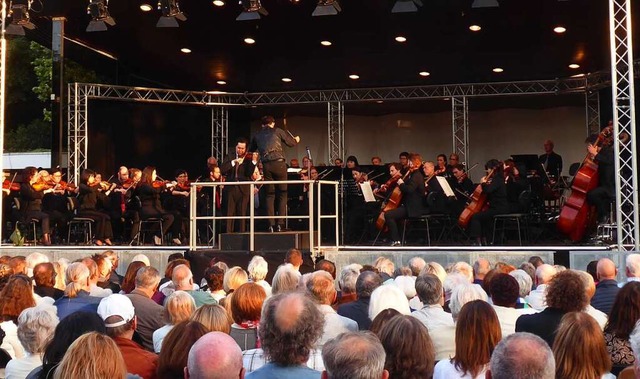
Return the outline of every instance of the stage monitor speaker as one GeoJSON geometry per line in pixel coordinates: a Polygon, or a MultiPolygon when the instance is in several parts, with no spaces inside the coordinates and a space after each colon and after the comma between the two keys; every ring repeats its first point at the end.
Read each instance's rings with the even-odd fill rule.
{"type": "MultiPolygon", "coordinates": [[[[293,231],[291,232],[269,233],[255,233],[255,242],[254,251],[286,251],[291,248],[295,248],[301,250],[310,250],[309,243],[309,232],[299,231],[293,231]]],[[[220,235],[220,247],[222,251],[231,250],[250,250],[250,233],[224,233],[220,235]]]]}

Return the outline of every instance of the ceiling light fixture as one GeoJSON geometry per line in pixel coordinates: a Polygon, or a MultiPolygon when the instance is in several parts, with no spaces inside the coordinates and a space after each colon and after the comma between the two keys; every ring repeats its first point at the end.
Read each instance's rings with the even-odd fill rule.
{"type": "Polygon", "coordinates": [[[145,3],[140,5],[140,9],[144,12],[148,12],[152,10],[154,8],[149,4],[147,4],[145,3]]]}
{"type": "Polygon", "coordinates": [[[225,5],[225,2],[221,0],[213,0],[212,4],[218,7],[221,7],[225,5]]]}
{"type": "Polygon", "coordinates": [[[19,35],[25,36],[25,32],[24,27],[31,30],[35,29],[35,25],[30,21],[29,10],[31,9],[31,5],[32,1],[28,0],[20,4],[17,0],[17,3],[11,2],[9,6],[9,12],[8,17],[10,17],[11,21],[6,28],[6,34],[19,35]]]}
{"type": "Polygon", "coordinates": [[[179,27],[177,20],[184,21],[188,19],[180,9],[178,1],[176,0],[159,0],[158,5],[158,9],[161,10],[162,14],[155,27],[179,27]]]}
{"type": "Polygon", "coordinates": [[[351,74],[350,76],[349,74],[349,78],[353,80],[356,80],[360,78],[359,75],[354,74],[351,74]]]}
{"type": "Polygon", "coordinates": [[[87,32],[103,31],[107,31],[107,25],[114,26],[116,22],[110,15],[108,9],[108,0],[90,0],[89,4],[87,8],[87,12],[91,15],[92,19],[86,29],[87,32]]]}
{"type": "Polygon", "coordinates": [[[496,67],[495,69],[494,67],[492,71],[495,73],[500,73],[504,72],[504,69],[499,67],[496,67]]]}
{"type": "Polygon", "coordinates": [[[236,19],[238,21],[256,20],[261,18],[261,15],[266,16],[270,13],[262,6],[260,0],[240,0],[240,4],[242,5],[244,10],[236,19]]]}
{"type": "Polygon", "coordinates": [[[419,71],[419,75],[423,77],[427,77],[430,76],[430,73],[425,71],[421,71],[420,73],[419,71]]]}
{"type": "Polygon", "coordinates": [[[318,16],[337,15],[341,10],[340,5],[337,0],[319,0],[315,9],[312,13],[312,16],[318,16]]]}
{"type": "Polygon", "coordinates": [[[568,67],[572,69],[576,69],[580,68],[580,65],[575,63],[573,63],[568,66],[568,67]]]}
{"type": "Polygon", "coordinates": [[[394,5],[391,11],[393,13],[404,13],[417,12],[419,6],[422,8],[423,4],[421,0],[397,0],[394,5]]]}
{"type": "Polygon", "coordinates": [[[395,39],[397,42],[403,43],[407,41],[406,37],[402,36],[399,36],[395,37],[395,39]]]}
{"type": "Polygon", "coordinates": [[[287,77],[283,77],[281,80],[286,83],[292,82],[292,79],[287,77]]]}
{"type": "Polygon", "coordinates": [[[255,43],[256,42],[255,39],[251,38],[252,37],[248,37],[244,39],[244,42],[247,44],[251,45],[255,43]]]}
{"type": "Polygon", "coordinates": [[[324,40],[320,42],[322,46],[331,46],[332,44],[332,42],[327,40],[324,40]]]}
{"type": "Polygon", "coordinates": [[[561,34],[566,32],[566,28],[562,26],[558,26],[554,27],[553,31],[558,34],[561,34]]]}
{"type": "Polygon", "coordinates": [[[225,85],[227,84],[226,81],[220,80],[216,82],[218,85],[225,85]]]}
{"type": "Polygon", "coordinates": [[[477,25],[474,24],[474,25],[469,26],[469,30],[474,31],[472,32],[477,32],[481,30],[482,29],[481,26],[477,25]]]}
{"type": "Polygon", "coordinates": [[[484,8],[499,7],[499,4],[497,0],[475,0],[472,4],[472,8],[484,8]]]}
{"type": "Polygon", "coordinates": [[[192,52],[192,50],[188,48],[181,48],[180,52],[181,51],[183,53],[188,54],[192,52]]]}

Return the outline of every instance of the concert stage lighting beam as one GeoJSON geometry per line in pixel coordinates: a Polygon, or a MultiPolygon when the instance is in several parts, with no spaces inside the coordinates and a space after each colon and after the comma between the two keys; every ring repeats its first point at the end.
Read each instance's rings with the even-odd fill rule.
{"type": "Polygon", "coordinates": [[[418,11],[418,6],[422,7],[423,5],[422,0],[397,0],[392,9],[392,13],[409,13],[418,11]]]}
{"type": "Polygon", "coordinates": [[[110,16],[108,9],[108,0],[91,0],[87,8],[87,13],[91,15],[92,19],[86,29],[87,32],[106,31],[107,29],[107,25],[112,26],[116,24],[115,20],[110,16]]]}
{"type": "Polygon", "coordinates": [[[340,5],[337,0],[319,0],[317,5],[315,9],[312,14],[312,16],[318,16],[337,15],[341,10],[340,5]]]}
{"type": "Polygon", "coordinates": [[[179,27],[177,20],[184,21],[188,19],[181,10],[180,12],[179,4],[177,0],[159,0],[158,7],[161,11],[162,15],[158,21],[156,27],[179,27]]]}
{"type": "Polygon", "coordinates": [[[243,7],[243,12],[235,20],[240,21],[257,20],[261,18],[261,15],[266,16],[270,13],[262,6],[260,0],[241,0],[240,3],[243,7]]]}

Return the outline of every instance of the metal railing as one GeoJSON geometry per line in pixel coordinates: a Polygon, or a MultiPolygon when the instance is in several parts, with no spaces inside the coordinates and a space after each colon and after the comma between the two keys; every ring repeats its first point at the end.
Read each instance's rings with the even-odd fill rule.
{"type": "Polygon", "coordinates": [[[289,180],[283,181],[235,182],[197,182],[191,183],[190,194],[190,220],[189,249],[194,251],[197,247],[197,220],[208,220],[213,221],[213,235],[216,236],[215,220],[249,220],[249,251],[255,251],[255,220],[270,219],[307,219],[309,226],[309,248],[314,255],[326,247],[337,248],[339,243],[339,196],[338,188],[339,182],[335,181],[320,180],[316,181],[310,180],[289,180]],[[271,184],[303,185],[308,184],[308,215],[260,216],[255,214],[255,199],[254,195],[256,187],[271,184]],[[250,186],[249,216],[216,216],[215,198],[220,186],[250,186]],[[197,189],[212,187],[212,216],[197,216],[197,189]],[[322,196],[318,196],[322,190],[323,186],[334,186],[334,197],[335,205],[333,214],[322,214],[322,196]],[[335,245],[328,246],[322,246],[322,223],[323,219],[332,219],[336,222],[334,226],[335,238],[335,245]],[[318,220],[317,231],[318,240],[316,246],[315,235],[316,220],[318,220]],[[314,204],[317,204],[318,215],[315,214],[314,204]]]}

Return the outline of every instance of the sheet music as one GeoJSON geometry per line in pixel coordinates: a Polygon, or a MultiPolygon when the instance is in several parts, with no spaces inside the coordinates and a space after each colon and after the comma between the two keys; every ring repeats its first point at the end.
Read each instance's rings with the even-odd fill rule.
{"type": "Polygon", "coordinates": [[[438,181],[440,185],[443,190],[446,197],[455,197],[455,195],[450,186],[448,182],[445,177],[439,176],[435,176],[438,181]]]}
{"type": "Polygon", "coordinates": [[[365,202],[375,202],[376,200],[375,195],[374,197],[373,191],[371,187],[370,182],[366,181],[364,182],[359,184],[360,187],[365,200],[365,202]]]}

